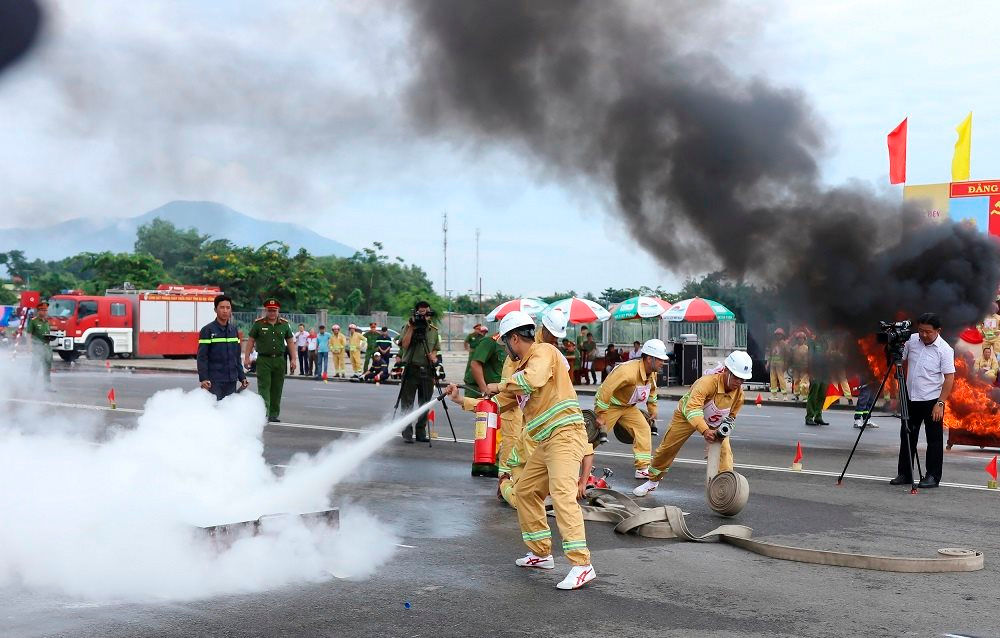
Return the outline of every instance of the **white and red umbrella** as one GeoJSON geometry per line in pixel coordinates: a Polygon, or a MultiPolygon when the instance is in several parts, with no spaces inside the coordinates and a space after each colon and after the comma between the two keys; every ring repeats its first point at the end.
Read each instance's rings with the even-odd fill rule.
{"type": "Polygon", "coordinates": [[[678,322],[684,321],[693,322],[710,322],[722,320],[735,320],[735,314],[717,301],[696,297],[677,302],[661,316],[667,320],[678,322]]]}
{"type": "Polygon", "coordinates": [[[657,297],[647,296],[636,296],[623,301],[614,308],[612,315],[616,321],[655,318],[661,317],[665,311],[671,307],[670,303],[657,297]]]}
{"type": "Polygon", "coordinates": [[[556,308],[562,310],[566,317],[568,322],[572,324],[579,324],[605,321],[611,317],[610,312],[598,303],[585,299],[575,297],[571,297],[554,302],[544,308],[543,313],[556,308]]]}
{"type": "Polygon", "coordinates": [[[508,301],[501,304],[495,308],[485,317],[485,321],[490,322],[499,321],[510,312],[515,311],[522,311],[533,317],[537,316],[546,306],[545,302],[536,298],[522,298],[508,301]]]}

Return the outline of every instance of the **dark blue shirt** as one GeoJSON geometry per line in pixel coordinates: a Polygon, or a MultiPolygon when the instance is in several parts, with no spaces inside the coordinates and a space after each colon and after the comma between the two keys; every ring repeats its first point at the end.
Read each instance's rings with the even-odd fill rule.
{"type": "Polygon", "coordinates": [[[234,321],[230,320],[226,326],[222,326],[215,320],[203,327],[200,331],[197,358],[199,381],[208,380],[222,382],[242,381],[246,377],[241,358],[241,346],[237,328],[234,321]]]}

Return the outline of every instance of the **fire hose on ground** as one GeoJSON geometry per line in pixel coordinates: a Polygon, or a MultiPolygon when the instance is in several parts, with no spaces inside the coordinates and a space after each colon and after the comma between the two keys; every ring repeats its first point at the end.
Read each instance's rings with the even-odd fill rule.
{"type": "MultiPolygon", "coordinates": [[[[743,525],[725,524],[699,536],[687,528],[682,509],[671,505],[643,508],[630,496],[614,490],[595,488],[587,491],[589,504],[582,507],[584,520],[613,523],[615,532],[659,539],[678,539],[691,542],[722,542],[770,558],[806,563],[893,572],[922,573],[965,572],[981,570],[984,565],[984,553],[975,550],[958,548],[939,548],[937,557],[917,558],[871,555],[788,546],[752,539],[752,528],[743,525]]],[[[722,515],[731,516],[741,512],[749,498],[749,485],[747,479],[734,471],[719,472],[721,440],[709,445],[706,478],[706,498],[712,510],[722,515]]],[[[720,426],[716,433],[727,437],[733,427],[731,421],[720,426]]]]}

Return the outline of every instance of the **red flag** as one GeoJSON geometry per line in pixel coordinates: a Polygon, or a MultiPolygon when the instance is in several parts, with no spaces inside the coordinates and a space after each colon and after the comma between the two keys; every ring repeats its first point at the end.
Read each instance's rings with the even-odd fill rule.
{"type": "Polygon", "coordinates": [[[998,474],[997,463],[998,457],[995,455],[985,468],[985,471],[991,475],[995,482],[998,478],[998,474]]]}
{"type": "Polygon", "coordinates": [[[887,139],[889,158],[889,178],[890,184],[906,183],[906,156],[907,134],[907,124],[908,118],[905,118],[893,131],[888,134],[887,139]]]}
{"type": "Polygon", "coordinates": [[[115,392],[114,388],[111,388],[108,393],[107,396],[108,400],[111,404],[115,404],[116,402],[115,396],[115,392]]]}
{"type": "Polygon", "coordinates": [[[839,386],[831,383],[828,386],[822,409],[828,409],[831,405],[839,400],[844,395],[839,386]]]}
{"type": "Polygon", "coordinates": [[[801,462],[803,456],[802,451],[801,445],[799,441],[797,441],[796,453],[792,463],[797,463],[801,462]]]}

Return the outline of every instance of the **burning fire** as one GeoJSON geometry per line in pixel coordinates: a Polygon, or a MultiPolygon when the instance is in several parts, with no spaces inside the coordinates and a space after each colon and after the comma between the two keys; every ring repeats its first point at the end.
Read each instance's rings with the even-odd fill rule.
{"type": "MultiPolygon", "coordinates": [[[[970,364],[963,355],[956,355],[956,373],[952,392],[947,402],[944,420],[945,427],[974,434],[995,437],[1000,436],[1000,391],[985,380],[975,376],[970,364]]],[[[876,380],[881,381],[887,367],[883,346],[873,336],[858,340],[858,346],[876,380]]],[[[887,384],[892,395],[896,396],[894,380],[890,379],[887,384]]]]}
{"type": "Polygon", "coordinates": [[[964,357],[958,356],[955,363],[956,370],[954,386],[947,402],[944,422],[946,427],[981,435],[996,436],[1000,435],[1000,405],[997,401],[997,390],[986,381],[975,376],[968,361],[964,357]]]}

